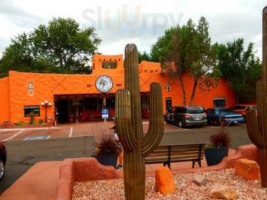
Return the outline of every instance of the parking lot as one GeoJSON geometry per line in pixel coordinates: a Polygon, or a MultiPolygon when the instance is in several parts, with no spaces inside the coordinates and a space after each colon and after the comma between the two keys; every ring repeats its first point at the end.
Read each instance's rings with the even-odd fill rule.
{"type": "MultiPolygon", "coordinates": [[[[24,128],[4,129],[0,130],[0,140],[5,142],[26,140],[40,140],[60,138],[66,138],[86,136],[98,136],[102,134],[107,134],[113,131],[109,128],[115,123],[111,122],[97,122],[93,123],[88,123],[74,124],[62,125],[55,127],[50,127],[28,128],[24,128]]],[[[182,129],[175,126],[165,124],[165,132],[171,132],[175,131],[188,130],[186,129],[182,129]]],[[[148,122],[143,122],[144,132],[146,132],[148,128],[148,122]]]]}
{"type": "MultiPolygon", "coordinates": [[[[7,150],[8,157],[6,169],[6,174],[4,178],[0,183],[0,194],[28,170],[31,166],[40,161],[63,160],[66,158],[83,157],[89,157],[94,150],[95,146],[95,139],[103,133],[112,133],[111,127],[113,123],[109,122],[104,123],[98,122],[100,123],[71,124],[48,128],[25,128],[4,130],[0,130],[0,139],[5,142],[7,150]]],[[[164,128],[164,135],[161,144],[175,144],[198,143],[207,143],[211,134],[213,134],[220,128],[213,126],[208,126],[201,128],[192,128],[188,129],[180,128],[165,123],[164,128]]],[[[232,148],[251,143],[246,132],[246,124],[228,127],[228,132],[232,142],[232,148]]],[[[148,128],[148,122],[143,122],[144,132],[146,132],[148,128]]]]}

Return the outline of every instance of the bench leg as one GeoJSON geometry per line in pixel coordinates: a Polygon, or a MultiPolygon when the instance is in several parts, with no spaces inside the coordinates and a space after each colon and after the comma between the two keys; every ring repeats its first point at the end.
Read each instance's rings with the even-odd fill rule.
{"type": "Polygon", "coordinates": [[[164,162],[163,165],[165,168],[166,164],[170,170],[171,169],[170,162],[164,162]]]}
{"type": "Polygon", "coordinates": [[[195,166],[195,161],[192,161],[192,168],[196,167],[195,166]]]}
{"type": "Polygon", "coordinates": [[[201,160],[199,160],[198,163],[200,167],[202,167],[201,164],[201,160]]]}

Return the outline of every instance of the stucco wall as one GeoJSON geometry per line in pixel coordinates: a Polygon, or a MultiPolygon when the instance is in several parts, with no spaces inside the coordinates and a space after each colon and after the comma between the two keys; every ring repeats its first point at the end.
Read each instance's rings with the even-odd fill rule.
{"type": "MultiPolygon", "coordinates": [[[[123,59],[122,55],[112,56],[95,55],[94,60],[94,70],[92,75],[83,75],[79,74],[75,75],[63,74],[50,74],[26,73],[10,71],[9,75],[10,91],[10,116],[8,112],[9,111],[1,112],[1,119],[8,118],[13,122],[23,121],[27,121],[30,119],[24,117],[24,106],[40,105],[41,102],[47,100],[52,103],[52,107],[48,109],[48,117],[54,119],[54,95],[67,94],[100,94],[100,92],[96,89],[95,84],[96,79],[101,75],[107,75],[111,77],[113,81],[113,86],[110,93],[115,93],[118,89],[122,89],[124,86],[124,76],[123,59]],[[102,69],[101,65],[102,59],[115,60],[119,63],[117,69],[102,69]],[[33,83],[33,93],[29,95],[29,82],[33,83]]],[[[183,101],[180,85],[178,79],[174,77],[163,76],[161,72],[161,68],[159,63],[143,62],[139,66],[141,92],[149,92],[150,83],[155,82],[159,82],[162,84],[163,94],[163,107],[165,113],[165,98],[170,97],[172,98],[172,105],[182,105],[183,101]],[[168,92],[166,86],[167,82],[169,82],[172,88],[170,92],[168,92]]],[[[195,96],[195,105],[202,105],[206,108],[213,107],[213,99],[222,97],[226,99],[226,106],[233,105],[235,102],[234,93],[224,80],[220,80],[217,87],[204,94],[198,87],[195,96]]],[[[188,103],[191,93],[193,80],[190,74],[185,74],[183,78],[187,94],[186,93],[188,103]]],[[[9,99],[7,94],[6,85],[0,87],[4,88],[3,105],[8,105],[9,99]]],[[[44,120],[44,110],[41,106],[41,114],[40,118],[44,120]]],[[[4,82],[8,83],[8,78],[2,79],[0,83],[4,82]]]]}
{"type": "Polygon", "coordinates": [[[9,79],[7,76],[6,78],[0,79],[0,123],[6,121],[10,121],[10,117],[9,106],[10,106],[9,101],[9,79]]]}

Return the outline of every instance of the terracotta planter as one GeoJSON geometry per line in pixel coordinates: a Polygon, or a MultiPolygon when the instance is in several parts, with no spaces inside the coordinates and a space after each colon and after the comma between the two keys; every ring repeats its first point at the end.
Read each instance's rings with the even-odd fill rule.
{"type": "Polygon", "coordinates": [[[206,148],[205,151],[205,156],[207,163],[208,166],[211,166],[219,164],[223,159],[224,157],[228,156],[228,148],[220,148],[220,149],[215,147],[213,148],[206,148]]]}

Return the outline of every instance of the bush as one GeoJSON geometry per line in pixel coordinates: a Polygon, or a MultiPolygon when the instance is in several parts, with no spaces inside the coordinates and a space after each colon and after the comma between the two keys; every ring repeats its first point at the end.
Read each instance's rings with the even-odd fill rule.
{"type": "Polygon", "coordinates": [[[23,126],[27,124],[27,123],[23,121],[20,121],[16,123],[18,126],[23,126]]]}
{"type": "Polygon", "coordinates": [[[113,154],[117,156],[122,150],[120,143],[117,141],[115,139],[113,135],[102,135],[102,136],[96,144],[96,155],[103,154],[113,154]]]}
{"type": "Polygon", "coordinates": [[[210,140],[211,144],[210,145],[209,143],[210,147],[215,147],[220,148],[224,147],[229,148],[230,144],[231,144],[231,140],[228,135],[227,131],[225,127],[221,127],[219,131],[216,134],[212,135],[211,134],[210,140]]]}
{"type": "Polygon", "coordinates": [[[29,124],[32,125],[34,124],[34,119],[35,115],[34,112],[31,112],[30,115],[30,120],[29,124]]]}
{"type": "Polygon", "coordinates": [[[40,119],[38,122],[39,125],[44,124],[44,120],[40,119]]]}

